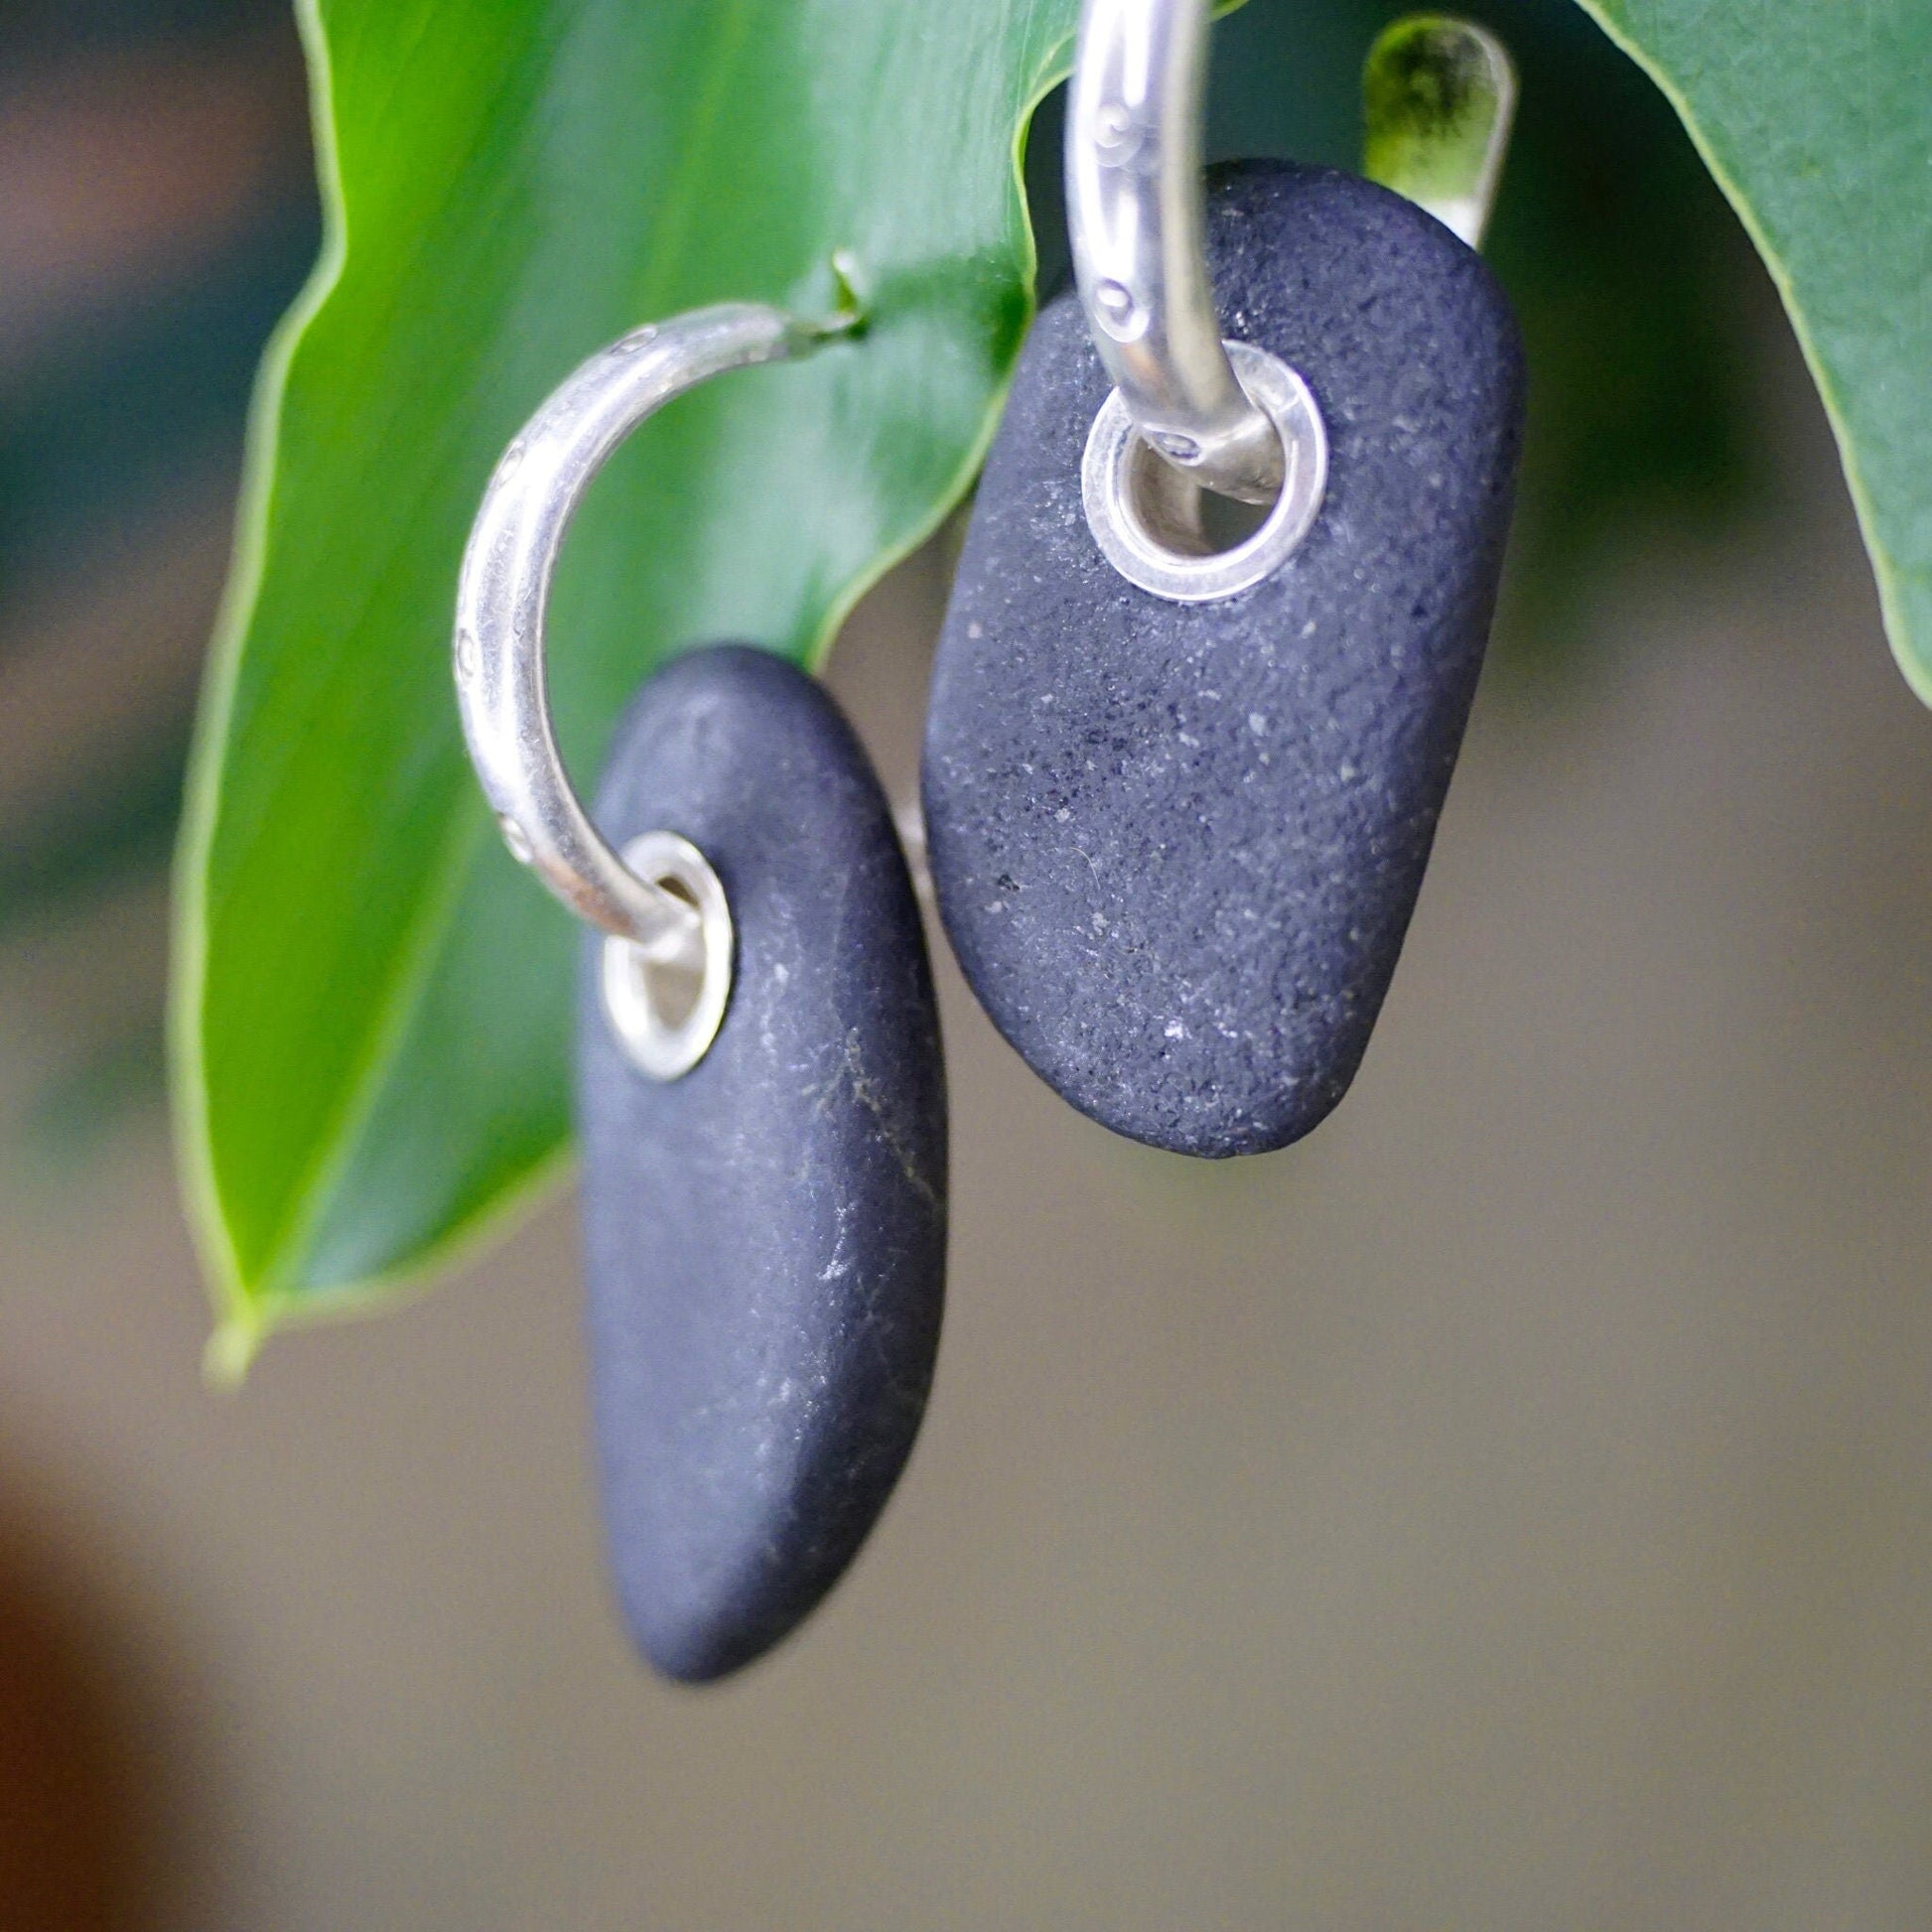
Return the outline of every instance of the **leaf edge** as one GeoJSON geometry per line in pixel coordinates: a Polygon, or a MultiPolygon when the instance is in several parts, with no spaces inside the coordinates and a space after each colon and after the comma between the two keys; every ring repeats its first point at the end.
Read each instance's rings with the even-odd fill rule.
{"type": "Polygon", "coordinates": [[[1898,582],[1905,573],[1877,531],[1875,507],[1863,475],[1850,425],[1795,290],[1789,265],[1771,241],[1748,198],[1723,161],[1683,88],[1645,47],[1596,0],[1577,0],[1578,5],[1659,89],[1679,117],[1699,157],[1731,207],[1769,274],[1827,416],[1874,581],[1889,650],[1902,678],[1919,701],[1932,709],[1932,638],[1921,653],[1898,582]]]}
{"type": "MultiPolygon", "coordinates": [[[[340,286],[348,258],[348,225],[334,115],[334,74],[320,0],[293,0],[305,57],[322,216],[322,241],[315,267],[266,345],[250,401],[230,568],[213,628],[191,750],[174,864],[167,1035],[172,1118],[180,1190],[216,1320],[204,1355],[204,1376],[214,1387],[236,1388],[271,1335],[388,1310],[414,1297],[507,1232],[568,1176],[575,1160],[568,1133],[506,1185],[394,1268],[323,1289],[287,1290],[297,1262],[280,1248],[253,1277],[243,1270],[226,1220],[212,1148],[207,1076],[207,881],[242,657],[266,572],[268,528],[279,471],[283,406],[293,360],[311,325],[340,286]]],[[[1012,367],[988,399],[980,430],[953,474],[899,542],[886,546],[830,600],[804,659],[819,672],[852,611],[886,575],[930,540],[968,494],[999,426],[1013,377],[1012,367]]],[[[1009,186],[1018,207],[1027,323],[1036,314],[1038,250],[1023,176],[1026,153],[1037,107],[1070,70],[1074,36],[1069,32],[1041,56],[1026,87],[1009,141],[1009,186]]],[[[323,1203],[309,1194],[342,1169],[340,1160],[318,1153],[283,1223],[298,1235],[317,1221],[323,1203]]],[[[396,1046],[373,1041],[357,1093],[378,1094],[396,1046]]],[[[346,1110],[365,1119],[370,1101],[346,1110]]],[[[1216,16],[1242,3],[1219,0],[1216,16]]]]}

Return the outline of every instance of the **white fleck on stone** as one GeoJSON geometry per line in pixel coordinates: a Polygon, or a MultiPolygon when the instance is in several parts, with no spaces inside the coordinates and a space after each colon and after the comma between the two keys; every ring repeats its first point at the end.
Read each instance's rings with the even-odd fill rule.
{"type": "Polygon", "coordinates": [[[1264,735],[1267,729],[1267,718],[1259,712],[1250,712],[1246,721],[1251,732],[1258,737],[1264,735]]]}
{"type": "Polygon", "coordinates": [[[1070,809],[1063,806],[1056,809],[1054,816],[1057,822],[1065,822],[1070,819],[1070,809]]]}
{"type": "Polygon", "coordinates": [[[781,986],[787,983],[789,978],[789,970],[788,965],[781,961],[773,964],[773,976],[776,982],[781,986]]]}
{"type": "Polygon", "coordinates": [[[967,627],[968,638],[977,639],[983,637],[983,625],[977,621],[970,621],[967,627]]]}
{"type": "Polygon", "coordinates": [[[1353,780],[1357,775],[1357,768],[1351,761],[1343,761],[1338,768],[1338,775],[1344,782],[1353,780]]]}
{"type": "Polygon", "coordinates": [[[1181,1022],[1176,1019],[1168,1022],[1165,1028],[1165,1037],[1172,1039],[1179,1039],[1185,1037],[1185,1030],[1181,1022]]]}

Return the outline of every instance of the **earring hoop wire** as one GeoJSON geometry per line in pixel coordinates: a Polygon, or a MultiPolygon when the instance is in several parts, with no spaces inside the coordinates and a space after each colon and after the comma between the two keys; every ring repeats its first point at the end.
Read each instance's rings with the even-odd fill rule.
{"type": "MultiPolygon", "coordinates": [[[[550,718],[545,668],[546,615],[551,579],[571,518],[595,475],[623,440],[658,409],[712,375],[806,354],[850,324],[814,324],[763,305],[725,303],[632,331],[582,364],[542,404],[498,460],[472,530],[459,578],[454,644],[455,682],[469,755],[507,846],[567,907],[608,934],[605,981],[646,990],[607,1005],[632,1058],[655,1078],[674,1078],[701,1059],[722,1021],[731,975],[732,926],[722,887],[701,854],[681,840],[660,840],[663,862],[642,875],[612,849],[587,816],[561,759],[550,718]],[[668,970],[697,983],[699,996],[685,1019],[667,1023],[651,1009],[646,968],[668,970]]],[[[658,853],[658,846],[639,840],[628,851],[658,853]]]]}
{"type": "Polygon", "coordinates": [[[696,966],[697,914],[687,901],[632,873],[591,824],[564,769],[550,721],[545,670],[545,623],[551,578],[570,520],[597,471],[626,437],[666,403],[716,373],[789,358],[816,346],[825,331],[764,305],[727,303],[632,331],[582,364],[549,396],[507,448],[490,479],[465,553],[459,584],[454,654],[459,705],[472,761],[511,852],[578,915],[661,961],[696,966]]]}
{"type": "Polygon", "coordinates": [[[1221,338],[1204,254],[1202,169],[1208,0],[1084,0],[1066,121],[1065,176],[1069,233],[1077,283],[1092,339],[1127,412],[1151,448],[1201,487],[1251,503],[1273,502],[1283,483],[1285,456],[1274,423],[1241,386],[1221,338]]]}

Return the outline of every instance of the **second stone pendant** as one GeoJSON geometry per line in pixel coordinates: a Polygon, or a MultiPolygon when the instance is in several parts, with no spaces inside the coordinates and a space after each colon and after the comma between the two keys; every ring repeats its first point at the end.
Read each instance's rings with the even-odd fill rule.
{"type": "Polygon", "coordinates": [[[946,1103],[936,1009],[914,895],[878,780],[843,716],[814,679],[764,651],[722,646],[684,655],[648,681],[620,728],[600,796],[599,824],[625,843],[669,826],[704,853],[728,899],[737,942],[732,994],[715,1039],[694,1069],[668,1080],[641,1070],[613,1020],[610,952],[601,936],[586,939],[579,1006],[578,1090],[589,1337],[604,1512],[620,1599],[637,1645],[666,1676],[712,1680],[756,1658],[799,1622],[843,1574],[884,1506],[912,1448],[931,1382],[943,1304],[947,1176],[946,1103]]]}
{"type": "Polygon", "coordinates": [[[1220,1157],[1276,1149],[1310,1132],[1337,1103],[1359,1065],[1412,914],[1482,661],[1509,518],[1525,389],[1518,333],[1504,296],[1475,251],[1411,201],[1349,175],[1279,164],[1247,164],[1210,176],[1204,236],[1222,336],[1282,363],[1304,385],[1288,398],[1325,431],[1325,483],[1291,466],[1281,499],[1302,493],[1288,555],[1241,588],[1224,588],[1270,533],[1215,528],[1240,508],[1194,492],[1141,444],[1097,477],[1089,439],[1112,386],[1072,292],[1044,309],[1028,344],[983,481],[935,664],[922,775],[931,870],[944,923],[969,982],[1006,1038],[1072,1104],[1122,1135],[1180,1153],[1220,1157]]]}

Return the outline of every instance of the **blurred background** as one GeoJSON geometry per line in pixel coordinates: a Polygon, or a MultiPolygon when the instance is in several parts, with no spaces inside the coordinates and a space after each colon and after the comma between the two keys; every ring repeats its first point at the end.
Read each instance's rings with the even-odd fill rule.
{"type": "MultiPolygon", "coordinates": [[[[629,1657],[606,1602],[587,1467],[573,1217],[561,1200],[503,1249],[391,1317],[276,1341],[238,1397],[203,1390],[204,1308],[175,1197],[159,1079],[166,861],[197,675],[222,577],[253,362],[318,242],[299,49],[275,0],[13,0],[0,15],[0,1926],[30,1928],[652,1927],[1805,1928],[1932,1924],[1932,724],[1892,671],[1829,433],[1765,278],[1661,101],[1568,3],[1496,0],[1480,9],[1519,55],[1525,107],[1491,250],[1525,317],[1536,395],[1505,617],[1405,962],[1361,1080],[1322,1133],[1284,1156],[1206,1167],[1129,1147],[1062,1108],[1000,1043],[943,962],[956,1161],[951,1314],[934,1406],[907,1479],[856,1573],[802,1635],[739,1682],[700,1696],[659,1687],[629,1657]]],[[[1349,162],[1359,140],[1353,74],[1387,5],[1257,0],[1217,32],[1215,147],[1349,162]]],[[[943,536],[865,601],[830,672],[897,789],[910,790],[925,667],[945,589],[943,536]]],[[[1052,105],[1030,164],[1048,276],[1057,258],[1052,105]]]]}

